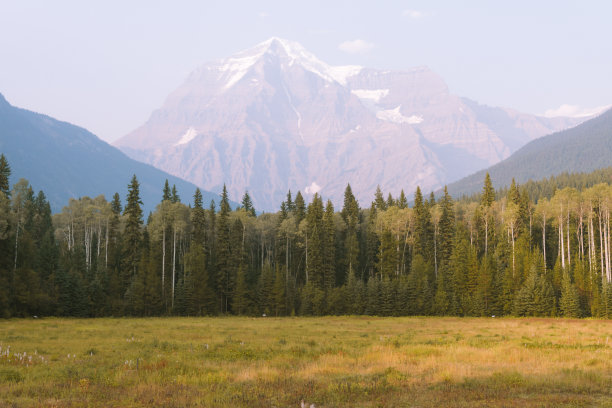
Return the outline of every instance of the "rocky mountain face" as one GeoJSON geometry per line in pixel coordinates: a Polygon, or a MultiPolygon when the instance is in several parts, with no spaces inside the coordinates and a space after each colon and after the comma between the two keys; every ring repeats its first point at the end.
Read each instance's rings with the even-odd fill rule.
{"type": "Polygon", "coordinates": [[[406,71],[385,71],[353,66],[328,66],[295,42],[274,38],[221,61],[205,64],[190,75],[182,86],[169,95],[163,106],[154,112],[144,125],[114,143],[129,156],[190,181],[208,190],[219,191],[225,182],[231,197],[237,200],[248,189],[258,210],[276,210],[289,189],[311,195],[317,192],[337,204],[341,203],[344,189],[349,181],[357,198],[364,203],[371,201],[377,185],[396,196],[402,188],[410,195],[418,185],[429,191],[500,161],[530,140],[577,124],[579,119],[538,117],[502,108],[491,108],[451,94],[443,80],[425,66],[406,71]]]}

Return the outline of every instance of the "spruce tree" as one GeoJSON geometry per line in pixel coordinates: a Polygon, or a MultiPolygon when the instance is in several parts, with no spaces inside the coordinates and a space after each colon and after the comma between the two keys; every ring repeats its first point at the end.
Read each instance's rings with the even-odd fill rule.
{"type": "Polygon", "coordinates": [[[307,247],[306,266],[307,280],[312,283],[313,287],[320,290],[324,290],[325,284],[324,257],[323,248],[325,242],[325,227],[323,221],[323,207],[322,200],[316,192],[312,201],[308,206],[306,217],[307,225],[307,232],[306,241],[307,247]]]}
{"type": "Polygon", "coordinates": [[[257,216],[256,215],[256,212],[253,206],[253,204],[249,194],[248,195],[248,191],[245,191],[245,193],[242,199],[242,205],[243,209],[247,212],[247,214],[253,217],[257,216]]]}
{"type": "Polygon", "coordinates": [[[229,220],[230,208],[227,190],[224,184],[220,206],[220,211],[217,217],[216,234],[216,274],[217,288],[219,296],[219,305],[222,313],[228,312],[229,308],[229,299],[231,288],[231,268],[230,257],[231,253],[230,246],[230,235],[229,220]]]}
{"type": "Polygon", "coordinates": [[[124,235],[124,251],[123,255],[124,275],[123,274],[124,283],[127,284],[129,279],[136,276],[137,269],[139,261],[140,250],[140,246],[142,238],[142,227],[143,223],[141,206],[142,202],[140,198],[139,189],[140,186],[135,174],[128,187],[128,193],[126,201],[126,205],[123,213],[126,219],[124,235]]]}
{"type": "Polygon", "coordinates": [[[287,211],[291,212],[295,211],[296,206],[292,199],[292,197],[291,190],[288,190],[287,196],[285,202],[287,211]]]}
{"type": "Polygon", "coordinates": [[[329,292],[336,284],[336,266],[335,235],[334,212],[334,207],[329,199],[326,204],[325,211],[322,221],[323,225],[323,232],[321,241],[322,245],[323,264],[324,274],[324,289],[329,292]]]}
{"type": "Polygon", "coordinates": [[[344,238],[344,260],[343,265],[348,275],[354,273],[358,266],[359,250],[359,242],[357,232],[359,221],[359,207],[357,201],[354,196],[351,189],[350,184],[348,184],[345,190],[344,197],[344,203],[341,215],[347,227],[344,238]]]}
{"type": "Polygon", "coordinates": [[[481,205],[484,207],[490,207],[493,203],[495,199],[495,191],[492,185],[491,179],[488,171],[485,176],[483,191],[481,197],[481,205]]]}
{"type": "Polygon", "coordinates": [[[569,272],[566,269],[563,274],[561,297],[560,298],[559,304],[561,312],[564,317],[568,317],[575,318],[580,317],[580,307],[579,294],[571,280],[569,272]]]}
{"type": "Polygon", "coordinates": [[[298,191],[295,198],[295,205],[296,225],[299,225],[301,222],[305,217],[306,213],[306,207],[305,202],[302,195],[300,191],[298,191]]]}
{"type": "Polygon", "coordinates": [[[201,191],[197,187],[194,196],[194,206],[191,212],[191,221],[193,228],[193,238],[195,242],[201,246],[202,250],[205,250],[207,245],[206,239],[207,227],[206,214],[203,208],[203,201],[201,191]]]}
{"type": "Polygon", "coordinates": [[[173,203],[178,203],[181,201],[176,188],[176,185],[173,184],[172,188],[171,193],[170,201],[173,203]]]}
{"type": "Polygon", "coordinates": [[[171,195],[171,191],[169,185],[168,179],[166,179],[165,182],[163,190],[162,201],[170,201],[172,196],[171,195]]]}
{"type": "Polygon", "coordinates": [[[408,202],[403,189],[402,189],[400,193],[400,196],[397,202],[399,208],[402,209],[408,208],[408,202]]]}
{"type": "Polygon", "coordinates": [[[374,202],[377,210],[379,211],[383,211],[387,209],[387,203],[384,198],[383,195],[380,185],[378,185],[375,194],[375,198],[374,202]]]}
{"type": "Polygon", "coordinates": [[[11,173],[11,169],[9,164],[4,154],[0,154],[0,192],[4,193],[8,197],[10,193],[10,189],[9,180],[11,173]]]}

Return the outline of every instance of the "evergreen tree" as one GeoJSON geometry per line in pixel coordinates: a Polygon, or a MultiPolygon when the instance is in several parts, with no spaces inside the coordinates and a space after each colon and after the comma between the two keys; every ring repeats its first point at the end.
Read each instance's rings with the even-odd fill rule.
{"type": "Polygon", "coordinates": [[[561,295],[559,303],[560,308],[561,312],[564,317],[568,317],[575,318],[580,317],[580,303],[578,291],[571,281],[570,274],[566,269],[563,274],[563,278],[561,295]]]}
{"type": "Polygon", "coordinates": [[[141,206],[142,202],[140,198],[139,189],[140,185],[135,175],[134,175],[128,187],[128,193],[126,201],[126,206],[123,213],[126,218],[124,237],[123,269],[124,273],[123,277],[125,284],[136,275],[140,252],[140,246],[142,238],[142,227],[143,223],[141,206]]]}
{"type": "MultiPolygon", "coordinates": [[[[359,251],[359,242],[357,232],[359,221],[359,207],[357,201],[354,196],[351,189],[350,184],[347,184],[344,195],[344,203],[341,215],[347,227],[344,238],[344,260],[343,265],[349,275],[355,272],[358,265],[359,251]]],[[[343,283],[344,279],[338,283],[343,283]]]]}
{"type": "Polygon", "coordinates": [[[220,206],[220,211],[217,218],[216,247],[216,262],[217,288],[220,298],[220,310],[224,313],[229,312],[229,299],[231,291],[231,284],[232,266],[230,260],[231,251],[230,248],[230,241],[229,218],[230,208],[227,190],[224,184],[220,206]]]}
{"type": "Polygon", "coordinates": [[[444,194],[440,202],[441,214],[439,225],[439,230],[440,260],[442,265],[446,265],[449,261],[452,253],[455,234],[455,220],[454,203],[448,192],[446,185],[444,188],[444,194]]]}
{"type": "Polygon", "coordinates": [[[179,196],[175,185],[173,184],[172,188],[171,193],[170,201],[173,203],[179,203],[180,201],[180,196],[179,196]]]}
{"type": "Polygon", "coordinates": [[[245,191],[245,193],[242,199],[242,206],[245,211],[251,216],[254,217],[256,216],[256,212],[253,206],[252,201],[248,193],[248,191],[245,191]]]}
{"type": "Polygon", "coordinates": [[[11,173],[11,169],[9,164],[4,154],[0,154],[0,192],[4,193],[8,197],[10,193],[10,189],[9,180],[11,173]]]}
{"type": "Polygon", "coordinates": [[[193,238],[195,243],[199,245],[204,252],[207,245],[206,233],[207,235],[207,227],[206,214],[203,208],[203,201],[201,191],[197,187],[194,196],[194,206],[191,212],[191,221],[193,228],[193,238]]]}
{"type": "Polygon", "coordinates": [[[414,202],[415,225],[414,238],[414,250],[415,254],[420,254],[427,261],[433,260],[433,238],[431,220],[431,216],[427,208],[426,208],[420,188],[417,185],[414,202]]]}
{"type": "Polygon", "coordinates": [[[325,226],[323,222],[323,207],[322,200],[319,195],[315,193],[313,200],[308,206],[306,218],[307,224],[306,249],[307,254],[306,259],[306,268],[307,280],[310,281],[315,289],[324,290],[325,286],[324,253],[324,246],[327,241],[325,238],[325,226]]]}
{"type": "Polygon", "coordinates": [[[375,194],[375,198],[374,202],[377,210],[379,211],[383,211],[387,209],[387,203],[384,198],[383,195],[380,185],[378,185],[375,194]]]}
{"type": "Polygon", "coordinates": [[[292,199],[291,189],[290,191],[289,189],[287,195],[286,199],[286,203],[285,201],[287,211],[292,212],[294,212],[296,208],[296,206],[292,199]]]}
{"type": "Polygon", "coordinates": [[[329,292],[336,284],[336,258],[335,243],[336,239],[335,235],[334,208],[330,200],[328,200],[326,204],[325,211],[322,221],[323,225],[322,243],[324,283],[325,290],[329,292]]]}
{"type": "Polygon", "coordinates": [[[495,199],[495,191],[492,185],[491,179],[489,174],[487,171],[485,178],[482,195],[481,196],[481,205],[484,207],[491,207],[495,199]]]}
{"type": "Polygon", "coordinates": [[[171,192],[169,185],[168,179],[166,179],[165,182],[163,190],[162,201],[170,201],[172,197],[171,192]]]}
{"type": "Polygon", "coordinates": [[[400,196],[397,203],[399,208],[402,209],[408,208],[408,202],[403,189],[402,189],[400,193],[400,196]]]}
{"type": "Polygon", "coordinates": [[[296,195],[295,202],[295,207],[296,223],[298,226],[305,217],[306,213],[306,207],[305,202],[300,191],[298,191],[296,195]]]}

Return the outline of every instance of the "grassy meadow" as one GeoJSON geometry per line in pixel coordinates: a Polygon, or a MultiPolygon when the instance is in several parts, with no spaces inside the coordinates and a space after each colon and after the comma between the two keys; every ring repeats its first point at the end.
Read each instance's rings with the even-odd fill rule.
{"type": "Polygon", "coordinates": [[[96,406],[137,407],[141,406],[276,407],[311,407],[404,407],[507,407],[612,406],[612,321],[590,320],[487,318],[383,318],[361,317],[287,318],[230,318],[49,319],[0,321],[0,406],[15,407],[38,406],[61,407],[96,406]]]}

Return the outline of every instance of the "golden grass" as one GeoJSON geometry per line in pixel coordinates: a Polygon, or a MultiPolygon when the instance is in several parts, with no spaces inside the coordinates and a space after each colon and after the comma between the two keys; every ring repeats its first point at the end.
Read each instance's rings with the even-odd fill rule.
{"type": "Polygon", "coordinates": [[[612,406],[612,322],[596,320],[465,318],[382,318],[360,317],[286,318],[230,318],[68,319],[13,320],[0,322],[0,406],[48,406],[63,407],[96,406],[136,407],[140,406],[297,407],[303,402],[321,407],[391,407],[398,406],[433,407],[503,407],[612,406]]]}

